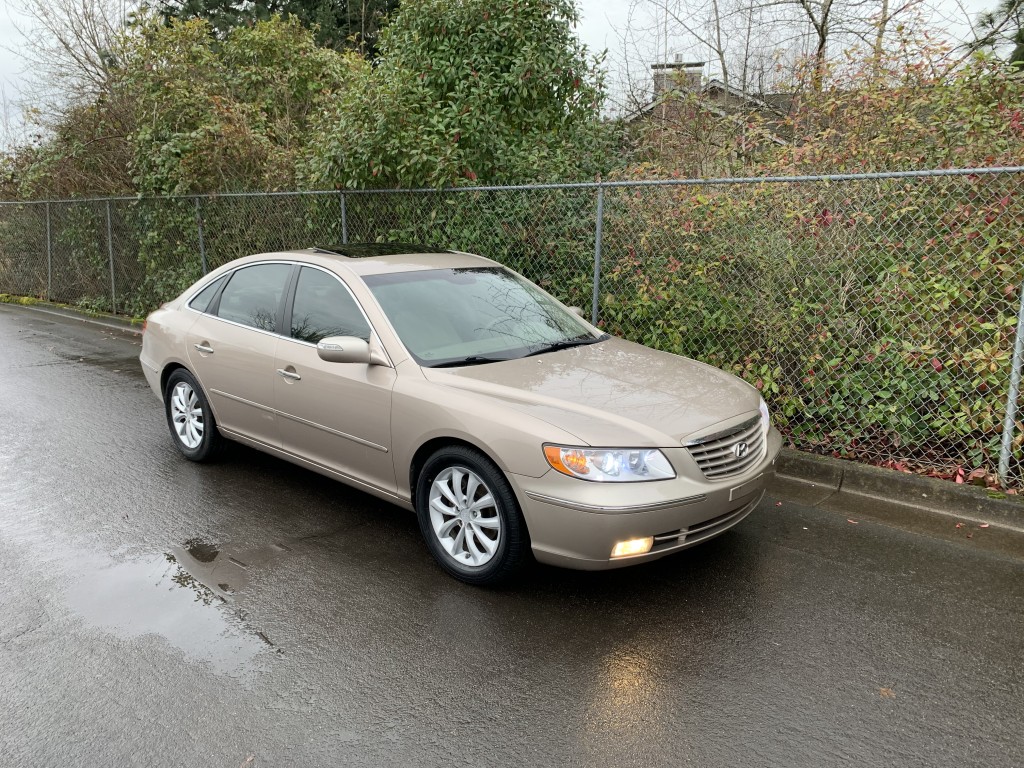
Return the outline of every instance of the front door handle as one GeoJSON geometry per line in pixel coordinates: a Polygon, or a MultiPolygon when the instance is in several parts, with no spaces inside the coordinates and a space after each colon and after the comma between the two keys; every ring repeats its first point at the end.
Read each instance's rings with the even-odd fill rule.
{"type": "Polygon", "coordinates": [[[214,352],[213,348],[205,344],[194,344],[195,349],[202,353],[208,354],[212,354],[214,352]]]}
{"type": "Polygon", "coordinates": [[[286,378],[298,381],[301,380],[301,376],[297,373],[293,371],[289,371],[284,369],[277,369],[278,374],[286,378]]]}

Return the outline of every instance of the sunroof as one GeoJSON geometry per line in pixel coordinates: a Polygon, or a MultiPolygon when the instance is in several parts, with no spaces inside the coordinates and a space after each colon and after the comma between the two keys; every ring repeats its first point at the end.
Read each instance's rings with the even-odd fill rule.
{"type": "Polygon", "coordinates": [[[390,242],[382,243],[353,243],[338,245],[318,247],[314,249],[354,258],[417,253],[434,253],[443,252],[445,250],[421,244],[390,242]]]}

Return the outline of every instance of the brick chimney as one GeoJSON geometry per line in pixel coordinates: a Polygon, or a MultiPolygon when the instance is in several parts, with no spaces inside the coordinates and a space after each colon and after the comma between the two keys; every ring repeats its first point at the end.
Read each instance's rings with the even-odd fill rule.
{"type": "Polygon", "coordinates": [[[654,88],[654,100],[660,99],[667,91],[679,91],[696,92],[701,90],[703,71],[706,62],[685,62],[681,54],[675,54],[674,61],[670,63],[656,63],[651,65],[654,88]]]}

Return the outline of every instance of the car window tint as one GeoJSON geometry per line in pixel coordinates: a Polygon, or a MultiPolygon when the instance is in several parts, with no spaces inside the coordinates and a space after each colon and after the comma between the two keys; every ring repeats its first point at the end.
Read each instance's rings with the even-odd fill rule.
{"type": "Polygon", "coordinates": [[[213,297],[219,287],[224,281],[224,276],[211,283],[199,292],[192,300],[189,304],[191,308],[201,312],[206,312],[213,297]]]}
{"type": "Polygon", "coordinates": [[[267,264],[241,268],[234,272],[222,293],[217,314],[222,318],[271,332],[276,331],[277,314],[282,296],[291,271],[291,266],[286,264],[267,264]]]}
{"type": "Polygon", "coordinates": [[[338,279],[320,270],[304,267],[300,272],[293,304],[290,332],[292,337],[315,344],[328,336],[353,336],[368,340],[370,335],[370,329],[355,300],[338,279]]]}

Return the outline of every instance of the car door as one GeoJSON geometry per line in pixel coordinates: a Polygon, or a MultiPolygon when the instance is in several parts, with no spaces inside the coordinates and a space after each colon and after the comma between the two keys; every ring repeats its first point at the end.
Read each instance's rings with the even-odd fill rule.
{"type": "Polygon", "coordinates": [[[267,445],[280,448],[279,428],[274,410],[275,356],[280,337],[277,332],[283,309],[283,301],[294,265],[286,263],[268,263],[242,267],[234,271],[206,311],[200,315],[187,334],[187,349],[191,365],[210,401],[221,428],[267,445]]]}
{"type": "Polygon", "coordinates": [[[306,265],[301,267],[295,284],[293,298],[286,311],[288,336],[281,339],[277,352],[275,394],[284,449],[358,481],[392,492],[396,490],[395,474],[391,451],[390,411],[396,372],[391,366],[326,362],[318,356],[315,343],[328,336],[355,336],[369,340],[372,330],[365,315],[346,285],[335,275],[323,269],[306,265]]]}

